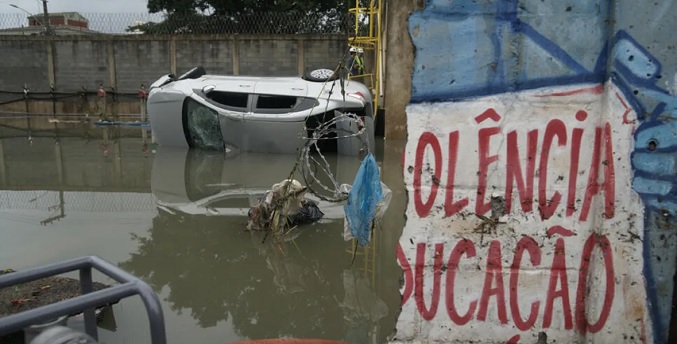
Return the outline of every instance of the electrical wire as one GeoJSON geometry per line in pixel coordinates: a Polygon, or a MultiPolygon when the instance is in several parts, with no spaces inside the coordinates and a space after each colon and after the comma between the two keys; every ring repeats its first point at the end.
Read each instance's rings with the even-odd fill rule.
{"type": "Polygon", "coordinates": [[[360,153],[369,152],[369,143],[362,134],[366,132],[366,127],[360,117],[351,113],[347,113],[333,118],[314,130],[312,136],[304,139],[306,139],[299,158],[301,167],[300,172],[309,191],[317,197],[323,200],[334,203],[346,200],[348,196],[347,189],[339,184],[331,171],[331,166],[324,155],[319,148],[318,143],[323,140],[345,140],[354,138],[358,138],[361,142],[360,153]],[[325,174],[330,180],[331,186],[328,186],[321,182],[317,175],[313,170],[313,166],[325,174]],[[352,128],[354,124],[359,129],[355,131],[349,129],[345,129],[340,126],[341,123],[348,123],[342,127],[352,128]],[[319,159],[313,156],[312,152],[313,150],[317,152],[319,159]],[[322,191],[329,193],[332,196],[325,196],[322,191]],[[336,137],[330,137],[331,134],[336,134],[336,137]],[[321,190],[319,190],[314,186],[318,186],[321,190]]]}
{"type": "MultiPolygon", "coordinates": [[[[310,130],[306,125],[310,117],[314,115],[315,104],[306,118],[303,130],[300,134],[303,144],[300,148],[297,160],[289,175],[290,180],[298,169],[306,185],[310,193],[323,200],[335,203],[345,201],[348,196],[346,188],[339,185],[331,170],[331,166],[317,144],[324,140],[346,140],[358,137],[361,143],[360,152],[362,154],[370,151],[369,142],[362,134],[366,132],[366,126],[363,120],[355,114],[342,112],[327,122],[326,118],[329,102],[327,101],[322,117],[321,125],[310,130]],[[321,182],[316,173],[318,169],[330,179],[330,187],[321,182]],[[319,159],[312,155],[312,151],[316,151],[319,159]],[[322,191],[331,194],[331,196],[325,196],[322,191]],[[312,131],[312,135],[306,135],[307,131],[312,131]],[[355,131],[346,128],[359,128],[355,131]],[[337,134],[333,138],[331,134],[337,134]]],[[[331,80],[331,86],[326,97],[331,99],[337,80],[339,84],[344,107],[346,103],[346,81],[341,73],[344,66],[343,62],[350,50],[346,50],[334,70],[334,75],[339,75],[337,79],[331,80]]],[[[327,78],[315,99],[319,100],[332,78],[327,78]]]]}

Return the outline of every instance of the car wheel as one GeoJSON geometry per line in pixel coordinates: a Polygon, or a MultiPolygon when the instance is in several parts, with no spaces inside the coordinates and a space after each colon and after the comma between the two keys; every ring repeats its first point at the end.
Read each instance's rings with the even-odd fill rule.
{"type": "Polygon", "coordinates": [[[335,73],[334,70],[328,69],[315,69],[304,75],[304,79],[311,81],[321,82],[328,81],[332,81],[338,79],[338,73],[335,73]]]}
{"type": "Polygon", "coordinates": [[[190,70],[184,74],[180,76],[177,80],[192,79],[196,79],[206,74],[206,71],[204,67],[200,66],[199,66],[190,70]]]}

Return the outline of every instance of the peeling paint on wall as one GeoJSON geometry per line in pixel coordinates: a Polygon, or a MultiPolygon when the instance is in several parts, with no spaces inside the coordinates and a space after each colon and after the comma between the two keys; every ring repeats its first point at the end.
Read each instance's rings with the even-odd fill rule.
{"type": "Polygon", "coordinates": [[[407,109],[408,138],[404,173],[409,195],[406,224],[401,240],[397,258],[404,271],[403,305],[393,342],[512,343],[585,342],[666,343],[670,319],[677,248],[677,166],[677,108],[674,49],[677,44],[674,16],[659,13],[676,10],[677,5],[667,0],[656,2],[654,13],[643,6],[636,16],[654,22],[636,28],[637,17],[628,19],[629,2],[585,1],[429,0],[424,10],[411,14],[408,27],[416,50],[412,86],[412,102],[407,109]],[[651,44],[639,41],[633,36],[655,37],[651,44]],[[647,30],[667,30],[671,31],[648,36],[647,30]]]}

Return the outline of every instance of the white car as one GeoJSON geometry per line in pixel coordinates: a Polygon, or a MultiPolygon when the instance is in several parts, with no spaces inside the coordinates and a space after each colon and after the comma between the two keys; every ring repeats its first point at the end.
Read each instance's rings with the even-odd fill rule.
{"type": "Polygon", "coordinates": [[[187,147],[217,150],[234,150],[242,152],[295,153],[303,143],[303,138],[311,137],[314,129],[322,124],[346,114],[354,114],[355,120],[334,122],[332,131],[339,139],[320,140],[319,148],[324,152],[336,151],[340,154],[355,155],[364,153],[368,150],[373,152],[374,143],[374,123],[372,98],[369,89],[359,82],[339,79],[330,70],[318,70],[304,77],[259,77],[210,75],[201,67],[197,67],[177,78],[170,74],[162,77],[150,86],[147,106],[151,129],[159,146],[187,147]],[[360,135],[355,134],[364,128],[360,135]]]}

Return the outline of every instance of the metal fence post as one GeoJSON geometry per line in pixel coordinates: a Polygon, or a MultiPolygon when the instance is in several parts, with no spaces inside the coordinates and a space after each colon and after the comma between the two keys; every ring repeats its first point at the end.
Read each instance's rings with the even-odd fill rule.
{"type": "Polygon", "coordinates": [[[52,102],[52,118],[56,118],[56,103],[57,101],[55,92],[56,92],[54,84],[50,84],[50,91],[52,102]]]}
{"type": "Polygon", "coordinates": [[[166,344],[166,332],[163,313],[160,299],[148,284],[98,256],[88,256],[55,263],[26,270],[9,273],[0,276],[0,288],[12,287],[16,285],[70,272],[79,269],[82,294],[76,297],[0,318],[0,335],[10,334],[36,324],[66,315],[75,314],[85,311],[85,326],[88,333],[92,338],[97,338],[97,329],[95,315],[90,311],[98,307],[109,305],[122,299],[135,295],[139,295],[144,303],[150,326],[151,344],[166,344]],[[92,268],[97,270],[120,283],[97,291],[92,291],[92,268]]]}
{"type": "Polygon", "coordinates": [[[26,122],[29,136],[28,139],[31,144],[32,142],[32,131],[31,124],[30,107],[29,90],[27,84],[24,84],[23,92],[25,101],[25,108],[26,122]]]}
{"type": "MultiPolygon", "coordinates": [[[[92,308],[85,309],[84,314],[85,325],[85,329],[86,333],[96,340],[98,340],[98,334],[96,321],[95,314],[95,310],[92,306],[92,308]]],[[[91,293],[93,290],[93,285],[92,270],[89,266],[85,268],[81,268],[79,272],[80,275],[81,293],[83,295],[91,293]]]]}
{"type": "Polygon", "coordinates": [[[97,91],[97,102],[98,106],[97,107],[99,111],[99,116],[101,120],[108,120],[107,109],[107,97],[106,92],[103,87],[104,86],[100,85],[97,91]]]}
{"type": "Polygon", "coordinates": [[[112,117],[114,121],[118,121],[119,120],[118,113],[118,106],[117,91],[115,87],[116,86],[111,86],[110,112],[112,117]]]}
{"type": "Polygon", "coordinates": [[[148,95],[144,84],[141,84],[138,94],[140,103],[140,110],[141,122],[144,123],[147,121],[147,99],[148,95]]]}

